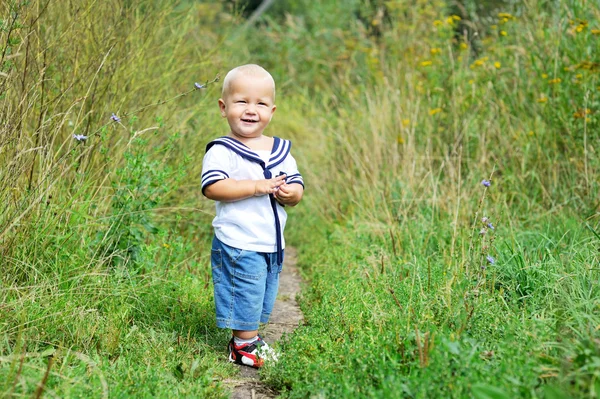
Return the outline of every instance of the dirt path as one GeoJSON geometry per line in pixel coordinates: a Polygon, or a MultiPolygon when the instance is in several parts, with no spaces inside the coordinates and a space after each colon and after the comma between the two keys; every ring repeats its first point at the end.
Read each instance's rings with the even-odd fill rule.
{"type": "MultiPolygon", "coordinates": [[[[269,323],[261,333],[268,343],[275,343],[280,339],[283,333],[290,333],[299,325],[303,317],[296,300],[296,296],[300,291],[301,279],[296,268],[296,252],[295,248],[287,247],[285,251],[284,266],[280,278],[280,282],[278,296],[269,323]]],[[[265,386],[260,381],[257,370],[249,367],[240,366],[240,378],[225,382],[233,387],[231,399],[255,399],[274,398],[277,394],[265,386]]]]}

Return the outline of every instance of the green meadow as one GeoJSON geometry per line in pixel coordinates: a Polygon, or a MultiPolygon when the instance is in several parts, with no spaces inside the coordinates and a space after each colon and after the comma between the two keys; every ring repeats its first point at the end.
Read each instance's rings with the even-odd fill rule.
{"type": "Polygon", "coordinates": [[[95,0],[4,0],[0,5],[0,397],[72,398],[181,397],[227,398],[231,390],[226,382],[240,374],[225,358],[229,332],[216,329],[209,257],[214,204],[200,193],[201,163],[206,143],[228,132],[217,106],[222,76],[239,63],[259,63],[272,73],[277,84],[277,111],[266,133],[290,139],[307,188],[302,203],[288,212],[287,242],[299,250],[299,268],[306,282],[299,298],[305,322],[279,344],[282,360],[261,370],[261,380],[285,398],[598,398],[600,391],[600,3],[588,0],[480,1],[285,0],[277,2],[254,24],[246,24],[249,11],[235,1],[95,0]]]}

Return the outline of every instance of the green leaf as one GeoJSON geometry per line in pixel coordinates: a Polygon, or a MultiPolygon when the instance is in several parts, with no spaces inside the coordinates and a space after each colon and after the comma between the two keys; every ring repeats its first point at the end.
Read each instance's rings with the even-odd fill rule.
{"type": "Polygon", "coordinates": [[[509,395],[501,389],[490,385],[484,384],[475,384],[472,388],[472,394],[475,399],[511,399],[511,396],[509,395]]]}

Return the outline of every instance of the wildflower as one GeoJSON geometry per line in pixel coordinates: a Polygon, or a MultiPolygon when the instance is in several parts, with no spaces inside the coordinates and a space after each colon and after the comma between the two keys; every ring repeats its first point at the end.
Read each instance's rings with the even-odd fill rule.
{"type": "Polygon", "coordinates": [[[461,44],[460,42],[460,49],[464,50],[468,48],[468,47],[467,43],[462,42],[461,44]]]}
{"type": "Polygon", "coordinates": [[[73,134],[73,138],[80,142],[86,141],[88,137],[83,135],[73,134]]]}
{"type": "Polygon", "coordinates": [[[547,82],[550,84],[557,84],[562,82],[561,78],[554,78],[556,79],[552,79],[547,82]]]}
{"type": "Polygon", "coordinates": [[[487,254],[486,259],[491,265],[495,264],[496,260],[492,256],[488,255],[487,254]]]}
{"type": "Polygon", "coordinates": [[[442,25],[444,23],[440,20],[435,20],[433,23],[433,25],[437,27],[438,26],[442,25]]]}
{"type": "Polygon", "coordinates": [[[405,126],[409,126],[410,124],[410,119],[403,119],[402,121],[402,125],[405,126]]]}
{"type": "Polygon", "coordinates": [[[431,54],[434,55],[441,53],[441,49],[439,48],[431,48],[430,51],[431,54]]]}
{"type": "Polygon", "coordinates": [[[197,83],[194,83],[195,88],[198,89],[202,89],[206,87],[204,84],[200,84],[196,82],[197,83]]]}
{"type": "Polygon", "coordinates": [[[429,110],[429,115],[433,116],[434,115],[443,111],[442,110],[441,108],[437,108],[429,110]]]}
{"type": "Polygon", "coordinates": [[[118,123],[122,122],[121,121],[121,120],[116,114],[112,113],[111,118],[114,121],[118,123]]]}
{"type": "Polygon", "coordinates": [[[534,136],[535,134],[535,132],[533,131],[529,131],[528,134],[530,136],[534,136]]]}
{"type": "Polygon", "coordinates": [[[501,67],[501,63],[499,62],[494,62],[494,65],[496,69],[502,68],[501,67]]]}
{"type": "Polygon", "coordinates": [[[167,249],[171,247],[170,246],[168,243],[163,243],[163,247],[167,249]]]}
{"type": "Polygon", "coordinates": [[[548,78],[548,74],[544,73],[543,72],[541,76],[543,79],[547,79],[548,78]]]}
{"type": "Polygon", "coordinates": [[[421,66],[426,67],[432,65],[432,61],[426,60],[428,61],[423,61],[421,62],[421,66]]]}
{"type": "Polygon", "coordinates": [[[501,32],[500,30],[500,35],[503,36],[507,36],[507,32],[503,30],[501,32]]]}
{"type": "Polygon", "coordinates": [[[497,25],[491,25],[491,29],[494,30],[498,29],[497,28],[497,25]]]}
{"type": "Polygon", "coordinates": [[[594,35],[600,35],[600,29],[592,29],[590,32],[594,35]]]}
{"type": "Polygon", "coordinates": [[[483,236],[484,235],[486,234],[487,230],[484,228],[482,228],[479,232],[479,234],[483,236]]]}
{"type": "Polygon", "coordinates": [[[547,99],[549,98],[542,96],[536,100],[536,102],[541,103],[545,103],[549,100],[547,99]]]}
{"type": "Polygon", "coordinates": [[[499,18],[506,19],[510,19],[515,17],[510,14],[511,13],[500,12],[498,15],[499,18]]]}
{"type": "Polygon", "coordinates": [[[587,109],[581,109],[574,113],[573,116],[576,118],[585,118],[587,114],[588,115],[591,114],[591,110],[586,108],[587,109]]]}
{"type": "Polygon", "coordinates": [[[487,222],[487,227],[492,230],[496,230],[495,229],[492,223],[490,221],[488,224],[487,222]]]}
{"type": "Polygon", "coordinates": [[[400,144],[404,144],[404,138],[403,140],[402,136],[398,135],[397,138],[397,143],[400,144]]]}
{"type": "Polygon", "coordinates": [[[486,187],[490,187],[491,186],[491,182],[488,180],[485,179],[481,181],[481,184],[486,187]]]}

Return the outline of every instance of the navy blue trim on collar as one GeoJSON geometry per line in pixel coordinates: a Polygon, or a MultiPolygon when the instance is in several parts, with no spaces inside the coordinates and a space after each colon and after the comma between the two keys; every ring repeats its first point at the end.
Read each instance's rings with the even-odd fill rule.
{"type": "Polygon", "coordinates": [[[212,141],[207,145],[206,150],[207,152],[214,144],[220,144],[225,146],[239,155],[244,158],[259,164],[265,169],[273,168],[283,162],[291,150],[291,143],[289,140],[281,139],[277,137],[273,137],[274,141],[271,151],[271,157],[266,165],[262,158],[246,145],[235,139],[227,136],[223,136],[212,141]]]}

